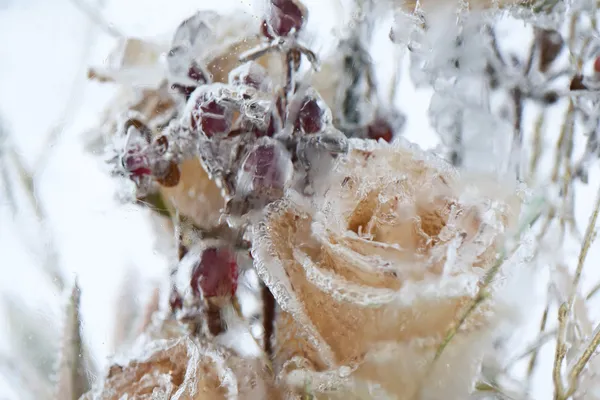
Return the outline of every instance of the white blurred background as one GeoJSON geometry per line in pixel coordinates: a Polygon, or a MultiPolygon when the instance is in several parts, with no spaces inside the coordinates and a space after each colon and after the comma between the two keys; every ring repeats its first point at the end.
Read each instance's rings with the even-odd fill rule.
{"type": "MultiPolygon", "coordinates": [[[[102,109],[115,94],[115,86],[86,81],[87,66],[101,65],[117,41],[108,31],[113,30],[125,36],[146,38],[158,36],[168,38],[180,21],[199,9],[232,10],[258,15],[258,8],[248,0],[0,0],[0,117],[2,121],[4,149],[10,149],[23,160],[24,167],[34,172],[35,192],[41,213],[47,218],[44,226],[38,223],[35,211],[13,168],[9,172],[10,186],[2,175],[0,197],[0,294],[22,306],[21,312],[28,313],[50,332],[58,331],[65,296],[42,269],[53,253],[69,288],[76,275],[82,291],[82,311],[86,341],[101,372],[112,350],[112,335],[114,316],[124,280],[139,288],[141,305],[154,282],[166,279],[168,267],[167,256],[159,251],[147,213],[133,206],[121,205],[115,198],[116,185],[103,170],[100,159],[85,150],[86,132],[100,122],[102,109]],[[100,11],[94,23],[86,12],[87,8],[100,11]]],[[[400,108],[409,118],[404,136],[428,148],[438,144],[428,125],[426,114],[430,91],[414,91],[408,79],[403,79],[397,100],[400,108]]],[[[318,40],[330,36],[334,29],[333,23],[343,26],[351,19],[340,0],[304,0],[311,11],[308,28],[316,40],[316,48],[326,49],[328,43],[318,40]]],[[[34,351],[39,347],[56,347],[55,343],[34,343],[31,337],[20,337],[21,351],[8,335],[19,331],[18,319],[0,306],[0,354],[16,354],[27,349],[34,351]]],[[[552,342],[544,348],[536,378],[535,398],[549,398],[551,391],[550,368],[553,347],[552,342]]],[[[387,29],[381,29],[381,39],[372,54],[376,62],[386,60],[394,53],[387,37],[387,29]]],[[[20,399],[19,393],[9,386],[0,371],[0,399],[20,399]]],[[[592,287],[598,274],[591,258],[585,286],[592,287]]],[[[587,203],[591,202],[599,178],[592,175],[588,189],[587,203]]],[[[589,215],[589,206],[576,207],[578,220],[585,222],[589,215]]],[[[388,79],[392,72],[384,69],[379,75],[388,79]]]]}

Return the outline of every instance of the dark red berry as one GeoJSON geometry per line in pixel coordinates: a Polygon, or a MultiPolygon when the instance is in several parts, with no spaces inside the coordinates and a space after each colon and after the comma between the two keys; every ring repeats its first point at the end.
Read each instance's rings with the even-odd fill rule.
{"type": "Polygon", "coordinates": [[[389,122],[384,119],[377,118],[367,127],[367,134],[369,138],[375,140],[382,139],[387,142],[391,142],[393,138],[393,130],[389,122]]]}
{"type": "Polygon", "coordinates": [[[123,156],[122,160],[122,164],[125,169],[130,175],[135,177],[139,177],[152,174],[147,158],[138,153],[132,152],[123,156]]]}
{"type": "Polygon", "coordinates": [[[190,122],[192,130],[196,130],[200,129],[208,138],[221,134],[225,134],[229,132],[231,128],[233,116],[230,110],[223,105],[219,104],[217,100],[204,100],[202,96],[196,101],[196,106],[192,111],[190,122]]]}
{"type": "Polygon", "coordinates": [[[190,283],[193,294],[199,298],[201,294],[208,298],[212,297],[233,296],[237,290],[238,272],[238,267],[235,254],[229,247],[211,247],[204,250],[199,262],[193,268],[190,283]]]}
{"type": "Polygon", "coordinates": [[[283,188],[286,182],[285,151],[273,143],[258,144],[251,150],[244,161],[242,169],[250,179],[251,186],[250,190],[257,190],[274,188],[278,189],[283,188]]]}
{"type": "Polygon", "coordinates": [[[281,37],[286,37],[292,33],[296,33],[300,31],[304,24],[306,16],[306,9],[297,0],[271,0],[267,19],[266,20],[268,26],[275,35],[281,37]]]}
{"type": "Polygon", "coordinates": [[[593,66],[595,74],[596,73],[600,73],[600,56],[598,56],[594,61],[594,66],[593,66]]]}
{"type": "Polygon", "coordinates": [[[323,117],[324,111],[321,107],[316,99],[311,98],[307,98],[301,106],[294,125],[296,130],[298,130],[308,134],[317,133],[323,129],[323,117]]]}

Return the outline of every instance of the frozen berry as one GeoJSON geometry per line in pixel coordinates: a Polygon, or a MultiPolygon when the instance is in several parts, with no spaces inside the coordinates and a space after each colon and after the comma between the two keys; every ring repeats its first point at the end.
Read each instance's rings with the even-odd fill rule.
{"type": "Polygon", "coordinates": [[[367,134],[370,139],[378,140],[381,139],[385,140],[387,142],[391,142],[393,137],[393,133],[392,128],[386,120],[382,119],[377,119],[368,126],[367,130],[367,134]]]}
{"type": "Polygon", "coordinates": [[[308,134],[317,133],[323,129],[324,121],[323,122],[324,111],[321,107],[316,99],[312,98],[306,98],[302,104],[299,111],[294,125],[295,129],[308,134]]]}
{"type": "Polygon", "coordinates": [[[600,56],[598,56],[594,61],[594,66],[593,64],[594,71],[596,74],[600,73],[600,56]]]}
{"type": "Polygon", "coordinates": [[[229,247],[211,247],[204,250],[200,260],[193,268],[190,283],[193,294],[199,298],[201,294],[205,297],[210,297],[233,296],[237,290],[238,272],[238,267],[235,254],[229,247]]]}
{"type": "Polygon", "coordinates": [[[298,0],[271,0],[267,18],[266,21],[269,31],[280,37],[285,37],[293,33],[299,32],[304,25],[307,12],[304,6],[298,0]]]}
{"type": "Polygon", "coordinates": [[[287,182],[291,163],[289,155],[278,143],[271,141],[263,141],[258,144],[249,152],[244,161],[242,166],[242,170],[238,184],[241,189],[248,192],[275,189],[282,189],[287,182]]]}
{"type": "Polygon", "coordinates": [[[140,177],[146,175],[151,175],[152,173],[150,166],[146,157],[140,154],[136,153],[132,151],[132,152],[125,154],[122,158],[122,162],[123,168],[131,175],[129,176],[140,177]]]}
{"type": "Polygon", "coordinates": [[[201,130],[206,137],[210,138],[216,135],[228,133],[231,128],[233,116],[231,111],[225,106],[221,104],[215,99],[205,100],[201,96],[196,102],[196,104],[192,111],[190,122],[191,127],[193,131],[201,130]]]}
{"type": "Polygon", "coordinates": [[[266,129],[261,129],[255,128],[254,132],[257,137],[264,137],[262,136],[272,137],[279,131],[281,123],[278,116],[274,113],[271,114],[268,125],[266,129]]]}

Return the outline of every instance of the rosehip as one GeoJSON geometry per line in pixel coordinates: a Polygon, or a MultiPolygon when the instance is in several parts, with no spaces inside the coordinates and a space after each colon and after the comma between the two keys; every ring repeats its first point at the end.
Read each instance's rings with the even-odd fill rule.
{"type": "Polygon", "coordinates": [[[238,272],[238,267],[235,254],[229,247],[211,247],[205,249],[198,263],[194,266],[192,270],[190,283],[193,294],[199,298],[201,294],[208,298],[212,297],[233,296],[237,290],[238,272]]]}
{"type": "Polygon", "coordinates": [[[145,156],[131,152],[124,155],[122,159],[122,164],[124,168],[130,175],[135,177],[139,177],[152,174],[147,158],[145,156]]]}
{"type": "Polygon", "coordinates": [[[401,114],[394,110],[383,113],[379,113],[371,123],[367,126],[367,137],[376,140],[382,139],[388,142],[391,142],[394,136],[395,132],[399,131],[405,122],[405,117],[401,114]]]}
{"type": "Polygon", "coordinates": [[[257,191],[268,189],[282,189],[288,180],[290,158],[286,151],[274,142],[263,142],[258,144],[249,152],[244,161],[242,167],[242,173],[240,179],[240,185],[245,186],[247,191],[257,191]]]}
{"type": "Polygon", "coordinates": [[[208,96],[199,96],[196,100],[191,112],[190,119],[190,128],[194,131],[201,130],[206,137],[210,138],[216,135],[228,133],[231,129],[233,118],[233,114],[229,108],[219,103],[217,99],[205,98],[208,96]]]}
{"type": "Polygon", "coordinates": [[[307,134],[311,134],[319,132],[323,129],[324,125],[323,119],[325,112],[316,99],[307,97],[301,105],[295,120],[294,127],[296,131],[300,131],[307,134]]]}
{"type": "Polygon", "coordinates": [[[594,71],[597,75],[598,74],[600,73],[600,56],[598,56],[594,61],[594,66],[593,64],[594,71]]]}
{"type": "Polygon", "coordinates": [[[267,30],[270,35],[272,33],[276,36],[285,37],[293,33],[297,33],[303,28],[307,14],[306,8],[297,0],[271,0],[267,18],[266,20],[267,30]]]}

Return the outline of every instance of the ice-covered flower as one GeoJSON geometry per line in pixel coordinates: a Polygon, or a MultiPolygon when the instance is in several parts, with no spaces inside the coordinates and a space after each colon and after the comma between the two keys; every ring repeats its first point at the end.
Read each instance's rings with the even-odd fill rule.
{"type": "Polygon", "coordinates": [[[490,342],[493,311],[490,301],[473,312],[436,363],[431,362],[446,333],[477,293],[483,276],[497,263],[507,235],[519,215],[520,202],[513,192],[486,179],[462,177],[446,162],[403,141],[392,144],[382,142],[351,140],[351,149],[323,179],[311,203],[292,193],[270,206],[265,222],[257,229],[252,252],[258,272],[273,293],[281,308],[276,321],[274,366],[282,381],[299,389],[327,393],[331,398],[349,391],[363,397],[410,399],[420,390],[423,398],[465,398],[474,383],[485,346],[490,342]]]}
{"type": "Polygon", "coordinates": [[[204,340],[186,336],[177,336],[166,339],[143,337],[138,350],[139,354],[124,365],[114,364],[101,384],[81,398],[84,400],[157,399],[187,400],[248,399],[273,398],[277,396],[267,368],[259,359],[242,358],[230,350],[204,340]]]}

